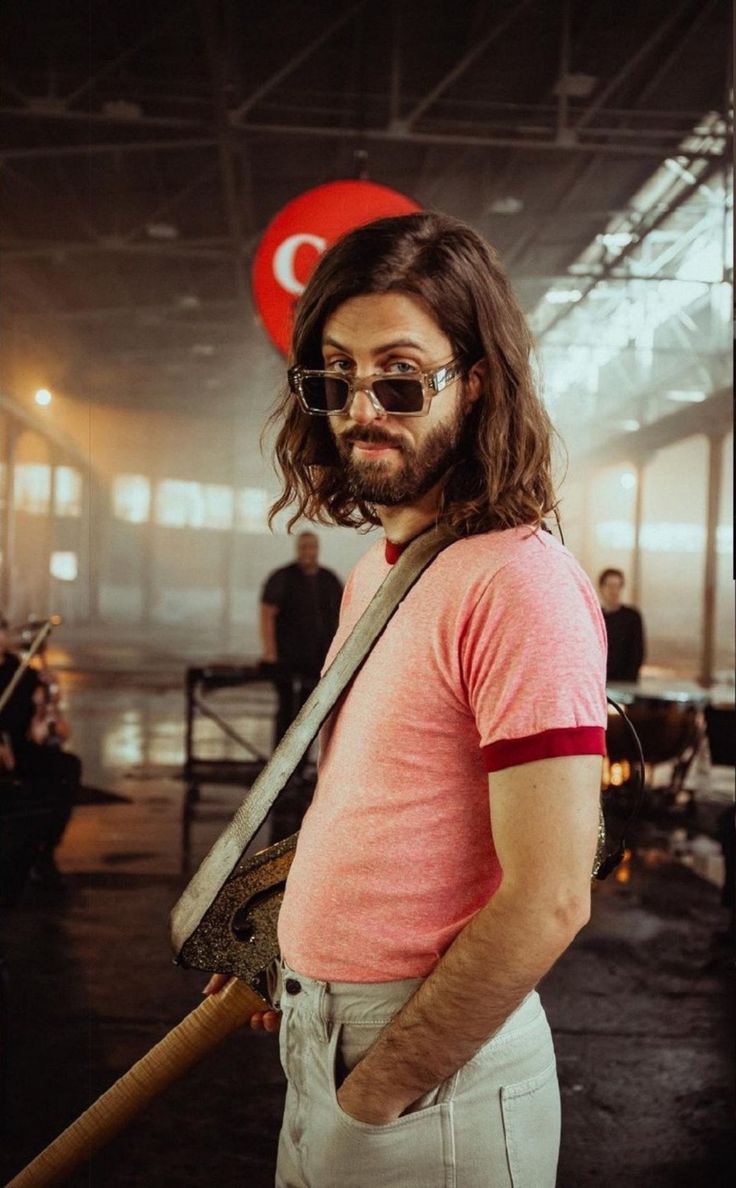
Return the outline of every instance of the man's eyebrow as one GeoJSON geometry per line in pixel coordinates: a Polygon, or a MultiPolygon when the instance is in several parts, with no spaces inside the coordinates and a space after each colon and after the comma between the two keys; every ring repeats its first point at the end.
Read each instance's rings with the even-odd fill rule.
{"type": "MultiPolygon", "coordinates": [[[[399,348],[413,348],[422,351],[426,349],[422,343],[409,338],[400,338],[383,344],[373,349],[372,354],[379,355],[391,350],[399,348]]],[[[322,346],[331,346],[347,354],[351,353],[349,349],[335,339],[328,335],[323,338],[322,346]]]]}

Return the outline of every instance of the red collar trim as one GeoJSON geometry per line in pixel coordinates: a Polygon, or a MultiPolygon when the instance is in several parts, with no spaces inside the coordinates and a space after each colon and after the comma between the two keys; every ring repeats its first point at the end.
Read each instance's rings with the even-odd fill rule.
{"type": "Polygon", "coordinates": [[[395,543],[385,538],[385,559],[388,564],[392,565],[396,563],[406,547],[406,543],[395,543]]]}

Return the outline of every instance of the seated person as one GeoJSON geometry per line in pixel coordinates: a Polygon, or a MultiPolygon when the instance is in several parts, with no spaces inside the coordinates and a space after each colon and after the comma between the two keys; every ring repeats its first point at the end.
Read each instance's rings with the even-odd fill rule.
{"type": "MultiPolygon", "coordinates": [[[[60,879],[53,854],[68,824],[81,776],[81,761],[61,748],[70,731],[60,711],[58,683],[42,659],[40,669],[27,667],[0,714],[0,768],[21,781],[27,794],[44,802],[52,808],[40,835],[32,873],[38,881],[53,883],[60,879]]],[[[0,617],[0,698],[21,666],[18,656],[8,650],[7,621],[0,617]]]]}

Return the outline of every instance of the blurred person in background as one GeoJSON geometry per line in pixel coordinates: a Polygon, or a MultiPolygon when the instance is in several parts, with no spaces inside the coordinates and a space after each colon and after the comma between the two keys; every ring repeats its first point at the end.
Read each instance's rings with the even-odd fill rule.
{"type": "Polygon", "coordinates": [[[642,615],[636,608],[623,604],[622,595],[625,583],[624,573],[618,568],[605,568],[598,578],[599,595],[608,638],[607,681],[633,682],[638,680],[640,668],[645,658],[645,639],[642,615]]]}
{"type": "MultiPolygon", "coordinates": [[[[55,851],[62,838],[70,817],[81,779],[81,760],[62,748],[69,735],[69,727],[62,713],[58,680],[45,661],[45,643],[39,651],[37,663],[26,669],[0,716],[0,734],[2,738],[0,761],[5,772],[22,783],[24,790],[30,797],[43,801],[52,810],[40,838],[31,874],[35,881],[55,886],[61,882],[55,859],[55,851]]],[[[0,694],[5,690],[22,662],[9,648],[8,623],[0,617],[0,694]]],[[[30,621],[24,637],[30,640],[41,626],[40,622],[30,621]]]]}
{"type": "MultiPolygon", "coordinates": [[[[38,688],[38,679],[33,670],[27,669],[20,679],[9,699],[0,712],[0,771],[13,774],[16,767],[16,752],[27,739],[30,725],[36,711],[35,695],[38,688]]],[[[0,614],[0,697],[4,693],[20,666],[20,658],[9,648],[9,632],[7,619],[0,614]]]]}
{"type": "Polygon", "coordinates": [[[275,666],[273,677],[278,697],[274,744],[278,743],[318,682],[322,666],[337,627],[343,586],[333,571],[319,566],[319,540],[315,532],[305,531],[297,536],[295,562],[275,571],[267,578],[262,591],[260,622],[263,666],[275,666]]]}
{"type": "MultiPolygon", "coordinates": [[[[427,211],[365,225],[342,238],[321,257],[296,308],[290,387],[274,416],[280,427],[275,451],[285,483],[273,515],[292,504],[293,518],[384,529],[348,578],[329,664],[408,543],[439,523],[452,539],[402,601],[321,732],[317,789],[303,821],[280,912],[281,986],[272,1010],[253,1016],[252,1027],[281,1031],[281,1051],[288,1084],[276,1179],[279,1188],[397,1185],[416,1188],[456,1181],[465,1188],[515,1185],[554,1188],[561,1112],[552,1036],[535,986],[588,919],[605,738],[605,632],[595,591],[569,551],[541,525],[557,504],[551,478],[551,425],[531,377],[531,334],[496,254],[474,230],[450,216],[427,211]]],[[[227,978],[214,974],[204,992],[217,993],[227,978]]]]}

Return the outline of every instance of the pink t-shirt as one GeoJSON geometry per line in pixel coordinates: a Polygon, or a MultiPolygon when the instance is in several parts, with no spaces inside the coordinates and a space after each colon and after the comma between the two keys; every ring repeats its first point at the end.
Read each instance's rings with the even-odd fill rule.
{"type": "MultiPolygon", "coordinates": [[[[502,873],[492,844],[488,773],[549,756],[605,753],[605,628],[593,587],[570,553],[548,533],[523,527],[462,539],[445,548],[405,598],[321,733],[319,775],[314,799],[304,819],[279,918],[279,942],[286,962],[305,975],[328,981],[386,981],[426,975],[462,928],[499,887],[502,873]]],[[[356,565],[345,587],[339,627],[326,663],[330,662],[390,569],[382,540],[356,565]]]]}

